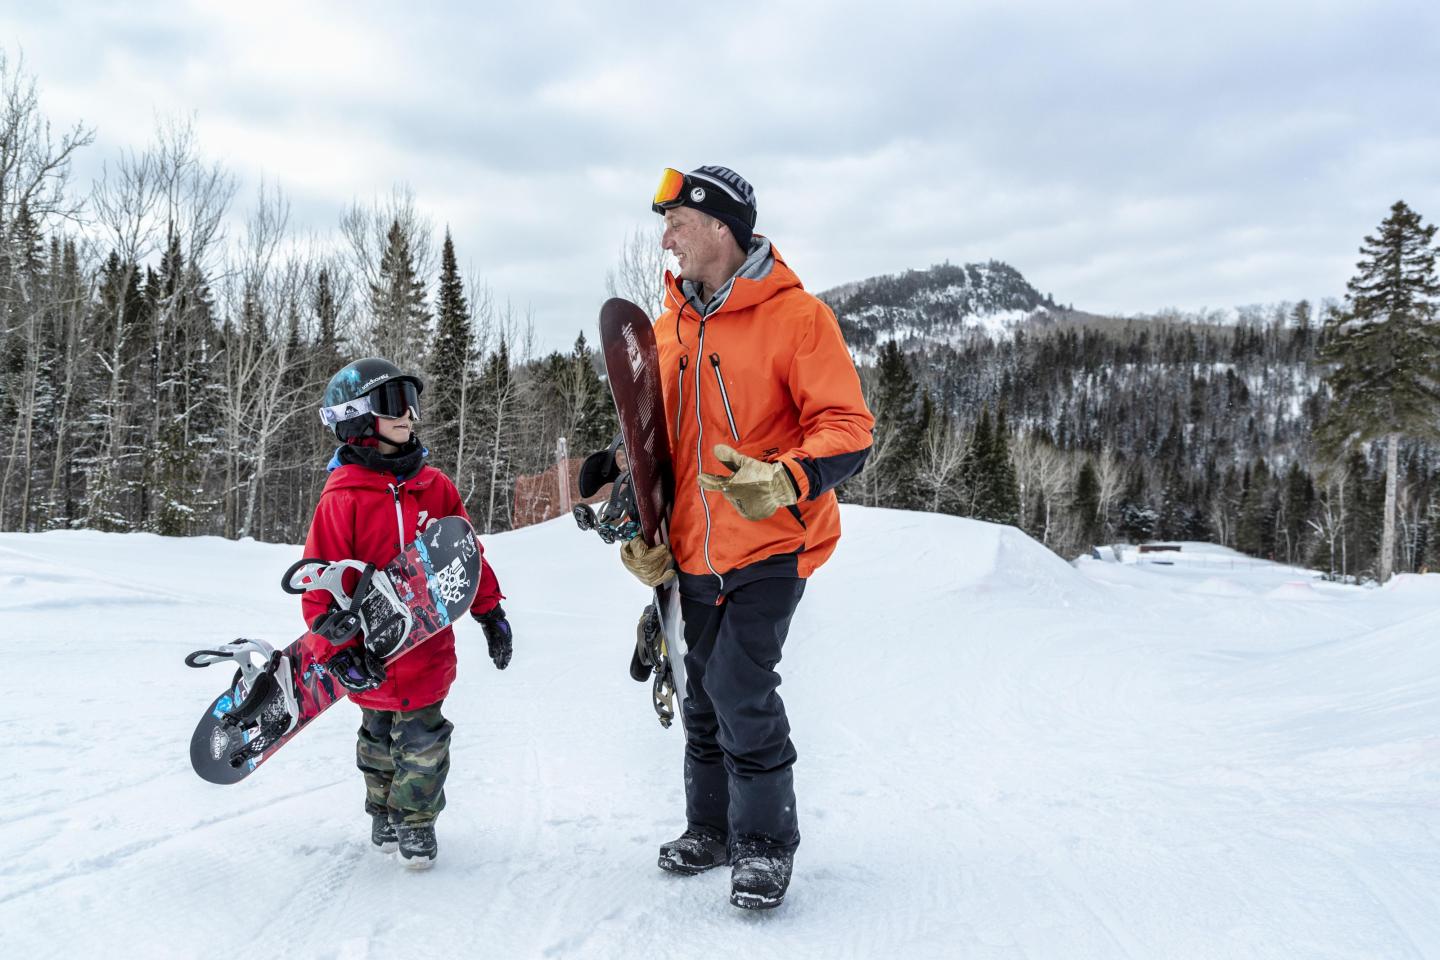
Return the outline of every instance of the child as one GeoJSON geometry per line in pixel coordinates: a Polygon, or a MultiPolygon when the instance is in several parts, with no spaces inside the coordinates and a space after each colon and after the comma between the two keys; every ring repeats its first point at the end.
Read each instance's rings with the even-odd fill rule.
{"type": "MultiPolygon", "coordinates": [[[[383,359],[366,358],[347,365],[334,375],[325,389],[321,417],[341,443],[329,466],[331,472],[316,507],[303,555],[325,560],[354,559],[384,567],[434,519],[467,513],[452,481],[441,471],[423,463],[426,453],[413,433],[423,382],[383,359]]],[[[406,868],[429,868],[438,854],[433,822],[445,805],[443,788],[449,766],[449,743],[453,726],[440,712],[456,672],[455,636],[447,626],[389,666],[365,650],[359,638],[341,649],[312,637],[313,651],[362,709],[362,723],[358,732],[357,761],[366,781],[365,810],[372,815],[372,843],[386,853],[397,849],[406,868]]],[[[504,670],[512,655],[512,636],[496,578],[482,551],[481,580],[470,612],[483,628],[495,667],[504,670]]],[[[302,601],[306,623],[313,624],[331,608],[327,593],[313,590],[302,601]]]]}

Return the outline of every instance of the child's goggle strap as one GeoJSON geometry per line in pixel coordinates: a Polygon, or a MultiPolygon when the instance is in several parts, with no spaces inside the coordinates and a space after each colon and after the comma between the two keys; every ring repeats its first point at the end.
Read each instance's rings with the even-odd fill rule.
{"type": "Polygon", "coordinates": [[[356,399],[339,404],[320,408],[320,416],[322,423],[328,426],[343,421],[352,419],[372,413],[368,399],[364,396],[356,399]]]}
{"type": "Polygon", "coordinates": [[[717,181],[705,180],[688,175],[672,168],[664,168],[652,202],[652,211],[661,215],[667,210],[686,205],[706,212],[727,214],[753,227],[756,219],[756,209],[733,196],[725,186],[717,181]]]}

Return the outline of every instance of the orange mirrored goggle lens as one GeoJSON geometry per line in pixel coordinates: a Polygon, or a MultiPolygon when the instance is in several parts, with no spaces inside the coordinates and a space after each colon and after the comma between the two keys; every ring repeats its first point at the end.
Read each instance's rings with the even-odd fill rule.
{"type": "Polygon", "coordinates": [[[683,189],[685,177],[683,173],[671,168],[666,168],[663,172],[653,200],[655,206],[673,205],[679,201],[683,189]]]}

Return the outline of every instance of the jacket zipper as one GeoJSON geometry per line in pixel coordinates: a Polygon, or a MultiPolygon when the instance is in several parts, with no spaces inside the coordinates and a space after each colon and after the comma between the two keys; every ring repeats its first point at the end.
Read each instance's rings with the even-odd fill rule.
{"type": "Polygon", "coordinates": [[[388,484],[389,489],[391,490],[395,508],[397,523],[397,533],[399,541],[399,547],[401,554],[405,551],[407,544],[406,544],[402,509],[400,497],[400,485],[388,484]]]}
{"type": "Polygon", "coordinates": [[[718,353],[710,353],[709,359],[717,381],[730,430],[733,440],[738,443],[740,439],[721,371],[720,360],[718,353]]]}
{"type": "MultiPolygon", "coordinates": [[[[716,605],[723,601],[724,579],[714,567],[709,554],[709,546],[711,531],[711,516],[705,490],[699,487],[699,493],[705,515],[706,527],[704,541],[704,554],[707,567],[719,581],[716,605]]],[[[697,363],[695,371],[695,408],[697,427],[697,489],[699,484],[699,474],[703,465],[703,421],[701,415],[701,364],[697,363]]],[[[699,323],[699,343],[696,356],[703,356],[703,349],[706,319],[702,316],[699,323]]]]}
{"type": "Polygon", "coordinates": [[[678,394],[677,411],[675,433],[677,440],[680,434],[683,412],[684,376],[688,363],[688,355],[682,355],[679,361],[678,394]]]}

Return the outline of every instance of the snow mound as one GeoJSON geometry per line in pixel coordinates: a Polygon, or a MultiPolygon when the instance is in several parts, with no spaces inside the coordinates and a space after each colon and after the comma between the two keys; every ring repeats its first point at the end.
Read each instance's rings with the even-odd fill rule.
{"type": "Polygon", "coordinates": [[[1235,580],[1227,577],[1209,577],[1189,587],[1189,592],[1193,593],[1224,597],[1249,597],[1254,595],[1253,591],[1235,580]]]}
{"type": "Polygon", "coordinates": [[[1312,581],[1299,581],[1291,580],[1283,583],[1269,590],[1264,594],[1267,598],[1280,599],[1310,600],[1315,599],[1329,599],[1326,595],[1316,587],[1312,581]]]}
{"type": "Polygon", "coordinates": [[[1378,589],[1383,592],[1411,597],[1440,596],[1440,574],[1399,573],[1392,577],[1390,581],[1378,589]]]}
{"type": "Polygon", "coordinates": [[[816,574],[816,579],[835,577],[875,581],[893,591],[916,597],[997,591],[1049,596],[1064,604],[1097,598],[1093,584],[1063,559],[1016,528],[959,517],[842,505],[842,543],[834,558],[816,574]]]}

